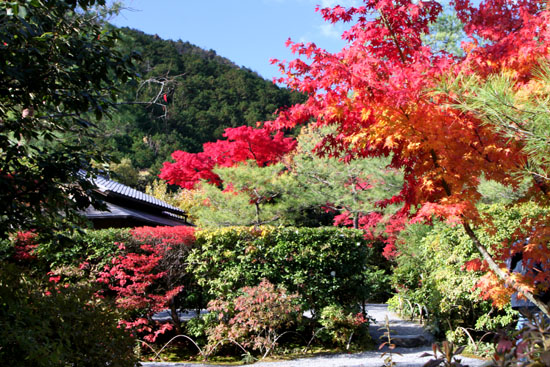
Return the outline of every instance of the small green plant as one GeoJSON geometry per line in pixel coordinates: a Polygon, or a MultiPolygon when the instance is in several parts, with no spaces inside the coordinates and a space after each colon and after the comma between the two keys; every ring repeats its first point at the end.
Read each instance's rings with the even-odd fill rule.
{"type": "Polygon", "coordinates": [[[383,334],[379,339],[386,339],[379,347],[379,350],[387,346],[388,347],[388,351],[383,352],[381,356],[384,360],[384,367],[393,367],[397,365],[393,360],[393,354],[402,355],[392,351],[397,347],[392,341],[391,333],[394,331],[390,329],[390,325],[388,316],[386,315],[385,319],[385,323],[383,327],[379,328],[379,330],[385,330],[383,334]]]}
{"type": "Polygon", "coordinates": [[[434,343],[432,346],[433,354],[427,353],[422,354],[421,357],[431,356],[435,358],[424,364],[424,367],[435,367],[439,366],[450,367],[459,367],[463,366],[460,359],[456,358],[456,356],[463,352],[465,348],[465,346],[456,347],[453,342],[444,341],[440,344],[434,343]]]}
{"type": "Polygon", "coordinates": [[[365,342],[365,338],[368,334],[367,330],[368,320],[360,313],[346,312],[341,306],[335,305],[331,305],[324,308],[321,312],[319,322],[324,329],[323,330],[324,334],[330,338],[330,342],[340,347],[344,347],[349,350],[351,342],[354,337],[358,340],[365,342]]]}
{"type": "Polygon", "coordinates": [[[254,363],[257,359],[249,352],[247,352],[242,355],[242,362],[245,364],[250,364],[254,363]]]}
{"type": "Polygon", "coordinates": [[[479,337],[475,334],[479,335],[479,331],[471,328],[465,328],[460,326],[453,330],[447,331],[445,339],[450,342],[460,345],[465,345],[465,352],[473,354],[479,357],[489,357],[495,353],[494,344],[492,341],[497,333],[492,331],[486,332],[479,337]]]}

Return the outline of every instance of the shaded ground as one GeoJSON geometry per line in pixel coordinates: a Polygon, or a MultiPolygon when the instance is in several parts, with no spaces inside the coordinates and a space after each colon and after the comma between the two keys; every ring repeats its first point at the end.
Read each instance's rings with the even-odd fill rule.
{"type": "MultiPolygon", "coordinates": [[[[368,315],[374,318],[375,322],[371,324],[369,330],[375,342],[385,331],[379,329],[384,326],[386,314],[390,324],[391,335],[397,340],[404,335],[407,343],[422,342],[427,345],[410,348],[398,347],[393,350],[392,359],[396,367],[419,367],[429,361],[430,357],[420,357],[424,352],[432,353],[431,345],[432,336],[418,324],[403,320],[387,310],[387,304],[368,304],[367,309],[368,315]]],[[[326,367],[350,367],[354,366],[379,367],[384,365],[384,358],[382,354],[387,348],[377,350],[351,354],[341,354],[304,358],[288,361],[258,362],[252,365],[256,367],[311,367],[315,366],[326,367]]],[[[189,363],[172,363],[149,362],[141,364],[145,367],[209,367],[218,365],[189,363]]],[[[482,366],[486,361],[477,359],[461,357],[462,363],[472,367],[482,366]]]]}

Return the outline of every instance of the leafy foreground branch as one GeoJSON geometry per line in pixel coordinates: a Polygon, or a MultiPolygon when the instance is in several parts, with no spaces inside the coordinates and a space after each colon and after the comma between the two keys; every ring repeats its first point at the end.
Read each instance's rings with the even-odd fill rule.
{"type": "Polygon", "coordinates": [[[94,160],[98,165],[109,162],[104,152],[96,148],[93,138],[98,134],[96,123],[109,113],[118,98],[118,86],[136,76],[132,62],[136,55],[119,53],[115,46],[119,36],[116,30],[104,28],[101,22],[86,12],[95,6],[105,5],[105,0],[51,1],[19,1],[0,1],[0,54],[3,61],[0,67],[0,207],[0,238],[5,239],[19,229],[47,230],[67,228],[79,222],[77,212],[93,204],[100,205],[93,193],[89,177],[98,172],[92,164],[94,160]],[[85,178],[79,170],[88,171],[85,178]]]}

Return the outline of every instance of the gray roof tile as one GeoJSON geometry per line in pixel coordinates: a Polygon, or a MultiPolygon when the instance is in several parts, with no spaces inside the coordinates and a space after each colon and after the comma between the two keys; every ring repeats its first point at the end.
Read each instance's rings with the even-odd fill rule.
{"type": "Polygon", "coordinates": [[[85,212],[86,217],[90,219],[101,219],[124,218],[132,218],[155,225],[177,226],[186,225],[180,218],[171,213],[166,217],[156,215],[135,209],[126,208],[109,203],[107,203],[107,211],[100,211],[90,206],[85,212]]]}
{"type": "Polygon", "coordinates": [[[167,203],[152,196],[139,191],[122,184],[106,178],[101,176],[94,179],[94,182],[102,192],[108,193],[110,192],[127,197],[150,204],[179,213],[184,213],[182,210],[167,203]]]}

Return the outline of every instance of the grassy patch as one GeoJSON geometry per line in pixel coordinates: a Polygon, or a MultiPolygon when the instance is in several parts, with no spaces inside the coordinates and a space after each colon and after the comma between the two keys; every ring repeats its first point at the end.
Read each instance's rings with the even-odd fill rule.
{"type": "MultiPolygon", "coordinates": [[[[229,355],[214,355],[209,358],[208,361],[204,360],[200,354],[193,350],[184,346],[172,346],[166,348],[157,358],[155,361],[187,363],[205,363],[205,362],[231,366],[244,364],[244,355],[233,354],[229,355]]],[[[277,348],[276,353],[267,357],[262,361],[287,361],[302,358],[308,358],[326,355],[343,354],[350,354],[365,351],[365,348],[360,349],[351,347],[347,350],[340,348],[330,348],[318,346],[312,346],[305,354],[303,351],[304,347],[296,345],[284,345],[277,348]]],[[[142,355],[142,361],[149,361],[155,355],[151,353],[142,355]]],[[[251,355],[257,360],[261,359],[262,355],[258,354],[251,355]]]]}

